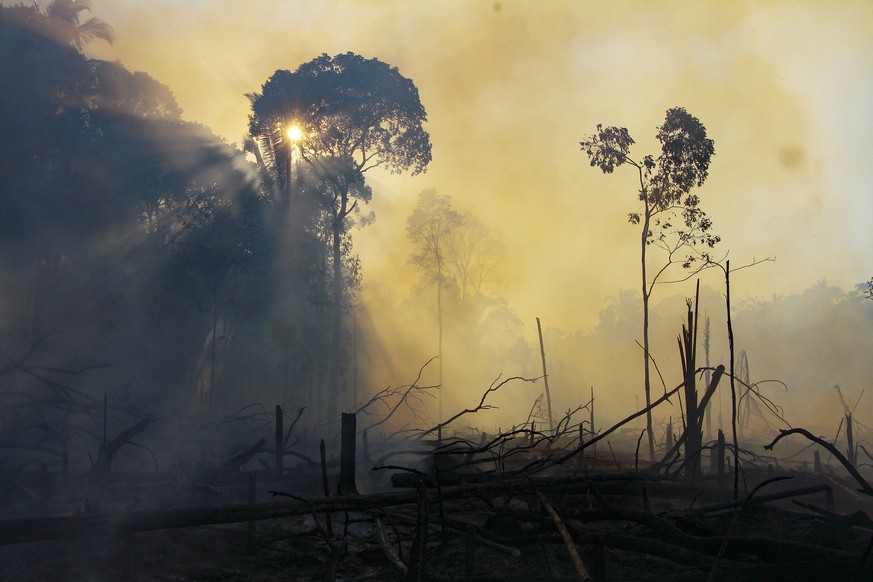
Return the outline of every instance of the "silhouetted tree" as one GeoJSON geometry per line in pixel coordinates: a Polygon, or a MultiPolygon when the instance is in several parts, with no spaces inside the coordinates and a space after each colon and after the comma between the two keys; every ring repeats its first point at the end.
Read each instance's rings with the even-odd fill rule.
{"type": "MultiPolygon", "coordinates": [[[[667,111],[665,121],[658,129],[656,136],[661,145],[661,154],[656,158],[648,154],[637,161],[627,155],[634,142],[626,128],[597,126],[597,133],[586,137],[580,144],[590,161],[590,166],[599,168],[605,173],[612,173],[616,167],[627,163],[638,171],[638,196],[643,208],[628,215],[629,222],[641,226],[641,268],[643,311],[644,385],[647,408],[651,403],[649,325],[649,302],[654,286],[672,265],[679,263],[690,269],[697,260],[707,258],[705,249],[711,248],[721,239],[710,232],[712,223],[699,206],[699,197],[691,192],[695,186],[701,186],[707,178],[710,161],[714,151],[713,141],[707,137],[705,127],[696,118],[678,106],[667,111]],[[651,276],[648,271],[647,251],[650,244],[660,248],[666,255],[666,260],[651,276]]],[[[654,460],[655,452],[651,410],[646,416],[650,460],[654,460]]]]}
{"type": "Polygon", "coordinates": [[[144,72],[130,72],[118,62],[91,61],[94,71],[97,90],[91,99],[89,107],[136,117],[171,120],[180,120],[182,111],[172,94],[168,86],[159,82],[144,72]]]}
{"type": "Polygon", "coordinates": [[[495,281],[498,269],[505,261],[505,248],[480,221],[473,217],[465,217],[462,225],[448,233],[445,243],[445,270],[454,278],[461,303],[482,293],[482,288],[485,283],[495,281]]]}
{"type": "Polygon", "coordinates": [[[445,283],[445,271],[446,253],[443,242],[452,232],[463,224],[463,218],[452,206],[450,196],[438,194],[436,190],[432,189],[419,193],[417,204],[407,220],[407,235],[415,247],[409,261],[435,283],[437,295],[438,337],[438,382],[440,386],[438,419],[442,422],[443,382],[443,307],[442,296],[445,283]]]}
{"type": "Polygon", "coordinates": [[[214,297],[214,285],[200,286],[201,280],[218,281],[227,295],[257,297],[255,276],[238,277],[238,257],[247,265],[264,256],[267,245],[257,239],[254,225],[260,202],[242,166],[241,155],[203,127],[179,120],[180,109],[168,89],[147,75],[127,72],[121,65],[89,60],[68,45],[57,42],[32,23],[46,22],[49,17],[30,7],[0,8],[0,78],[16,80],[0,89],[0,256],[2,304],[10,309],[2,320],[4,335],[26,345],[52,331],[62,332],[64,355],[74,361],[113,361],[113,371],[138,377],[143,384],[178,387],[196,366],[196,353],[209,334],[210,315],[185,303],[189,297],[174,290],[202,290],[201,304],[214,297]],[[215,212],[204,213],[197,229],[183,222],[191,218],[190,209],[208,193],[213,194],[215,212]],[[210,260],[234,258],[233,269],[210,264],[210,260]],[[169,264],[184,256],[192,260],[175,270],[169,264]]]}
{"type": "Polygon", "coordinates": [[[3,19],[25,29],[30,30],[63,46],[71,47],[81,52],[93,39],[101,39],[111,44],[114,40],[114,32],[109,24],[97,17],[92,17],[80,23],[80,14],[85,11],[90,11],[89,0],[53,0],[43,13],[35,1],[33,6],[18,5],[7,7],[0,7],[5,13],[3,19]]]}
{"type": "Polygon", "coordinates": [[[260,93],[250,95],[252,110],[249,127],[250,133],[261,146],[261,156],[276,178],[281,190],[290,197],[291,154],[296,151],[313,172],[322,193],[320,200],[327,212],[331,228],[330,255],[333,319],[331,326],[333,363],[330,369],[330,396],[328,414],[331,420],[335,417],[342,361],[341,332],[344,303],[343,241],[348,225],[348,219],[359,201],[366,203],[372,194],[364,181],[364,172],[379,165],[393,172],[410,171],[414,174],[424,171],[431,159],[430,138],[422,126],[427,118],[415,85],[395,68],[375,59],[366,59],[351,52],[333,56],[323,55],[302,65],[295,71],[279,70],[264,84],[260,93]],[[294,150],[287,131],[294,125],[302,131],[294,150]]]}

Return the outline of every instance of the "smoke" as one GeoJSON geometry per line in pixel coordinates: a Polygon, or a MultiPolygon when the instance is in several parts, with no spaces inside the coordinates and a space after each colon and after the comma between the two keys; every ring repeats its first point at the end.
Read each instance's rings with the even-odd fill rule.
{"type": "MultiPolygon", "coordinates": [[[[690,6],[686,3],[469,1],[389,2],[204,2],[93,0],[92,11],[115,27],[117,44],[91,43],[87,53],[145,71],[172,89],[188,120],[200,122],[234,142],[244,135],[250,105],[244,94],[257,90],[277,68],[292,69],[318,55],[352,51],[386,61],[415,82],[428,113],[434,160],[426,174],[414,177],[369,172],[376,223],[353,233],[363,266],[365,319],[360,328],[371,340],[367,390],[413,379],[422,363],[435,354],[433,304],[407,261],[410,250],[404,226],[419,191],[430,188],[451,196],[458,210],[481,221],[508,250],[497,284],[486,290],[489,296],[503,298],[520,323],[513,331],[532,347],[536,345],[535,317],[540,316],[549,334],[578,337],[597,327],[608,296],[639,287],[639,231],[625,220],[636,207],[637,176],[625,167],[608,176],[589,166],[577,143],[599,123],[627,127],[636,142],[632,155],[658,154],[654,133],[668,108],[681,105],[702,121],[717,148],[708,180],[698,194],[723,241],[719,248],[737,264],[769,256],[777,259],[737,277],[736,298],[796,294],[822,279],[847,290],[873,274],[871,170],[867,160],[873,129],[867,110],[873,88],[873,7],[862,2],[832,6],[704,2],[690,6]]],[[[536,358],[472,364],[458,354],[445,356],[456,391],[452,404],[465,405],[498,374],[538,374],[536,358]]],[[[569,350],[551,355],[553,374],[582,373],[566,362],[579,354],[569,350]]],[[[457,322],[457,348],[483,318],[457,322]]],[[[656,297],[691,295],[690,286],[657,288],[656,297]]],[[[510,404],[526,410],[535,394],[531,391],[510,404]]],[[[632,334],[621,348],[638,357],[632,334]]],[[[720,290],[718,273],[710,273],[703,281],[720,290]]],[[[579,381],[572,393],[586,395],[589,382],[579,381]]],[[[631,399],[637,388],[624,387],[615,393],[631,399]]],[[[672,337],[666,336],[664,351],[673,349],[672,337]]]]}

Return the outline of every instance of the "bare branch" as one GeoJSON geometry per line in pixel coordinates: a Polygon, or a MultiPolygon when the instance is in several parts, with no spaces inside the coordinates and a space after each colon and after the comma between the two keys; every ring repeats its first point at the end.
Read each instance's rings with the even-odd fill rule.
{"type": "Polygon", "coordinates": [[[784,437],[794,434],[799,434],[816,443],[824,448],[835,457],[842,464],[861,487],[860,491],[868,495],[873,495],[873,488],[860,474],[855,467],[842,454],[834,445],[819,437],[814,436],[808,431],[802,428],[794,428],[786,430],[780,430],[780,434],[768,445],[763,446],[767,450],[772,450],[776,443],[784,437]]]}
{"type": "Polygon", "coordinates": [[[495,392],[510,381],[516,380],[520,380],[524,382],[529,382],[534,383],[540,378],[527,378],[519,376],[510,377],[495,385],[499,379],[499,375],[492,383],[482,396],[478,405],[474,408],[468,408],[459,412],[447,420],[432,427],[419,434],[418,437],[420,439],[439,430],[453,422],[463,415],[477,412],[481,410],[487,410],[495,408],[494,406],[485,404],[486,399],[491,393],[495,392]]]}

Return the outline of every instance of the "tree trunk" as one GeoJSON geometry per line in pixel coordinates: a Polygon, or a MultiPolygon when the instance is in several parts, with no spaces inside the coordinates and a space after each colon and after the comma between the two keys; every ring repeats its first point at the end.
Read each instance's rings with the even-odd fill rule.
{"type": "Polygon", "coordinates": [[[542,363],[543,375],[547,405],[549,428],[550,432],[554,430],[552,407],[551,397],[550,393],[544,348],[540,318],[536,317],[538,332],[542,363]]]}
{"type": "Polygon", "coordinates": [[[338,495],[357,495],[356,480],[355,476],[356,466],[356,415],[353,413],[342,413],[340,473],[339,477],[338,490],[338,495]]]}
{"type": "Polygon", "coordinates": [[[681,355],[685,389],[684,392],[686,407],[685,447],[688,476],[692,481],[701,475],[700,453],[702,444],[701,415],[699,411],[696,384],[696,341],[698,325],[697,312],[697,307],[699,300],[699,279],[694,303],[695,307],[692,311],[692,305],[689,300],[687,316],[688,327],[683,326],[683,331],[679,346],[681,355]]]}
{"type": "Polygon", "coordinates": [[[342,251],[341,244],[344,220],[347,214],[348,192],[343,192],[340,196],[340,209],[334,209],[334,218],[332,226],[333,292],[334,306],[333,304],[332,338],[331,343],[332,363],[329,376],[327,416],[328,421],[332,421],[336,417],[340,385],[340,372],[342,365],[342,357],[341,334],[343,307],[343,290],[342,251]]]}
{"type": "Polygon", "coordinates": [[[442,299],[442,288],[443,284],[442,277],[442,273],[441,252],[439,246],[439,238],[437,238],[435,251],[437,266],[437,300],[438,322],[438,422],[442,423],[443,417],[443,394],[444,390],[443,383],[443,322],[442,299]]]}
{"type": "MultiPolygon", "coordinates": [[[[704,334],[705,366],[707,369],[704,377],[707,388],[711,381],[711,371],[707,368],[711,368],[710,359],[710,317],[707,315],[705,319],[704,334]]],[[[712,441],[712,427],[711,418],[712,406],[710,401],[705,407],[705,433],[707,441],[712,441]]]]}
{"type": "Polygon", "coordinates": [[[284,436],[283,423],[283,412],[281,406],[276,405],[275,414],[275,461],[276,479],[281,481],[283,476],[284,436]]]}
{"type": "Polygon", "coordinates": [[[214,394],[215,390],[215,380],[217,332],[218,289],[218,277],[216,276],[213,282],[213,295],[212,299],[213,303],[212,316],[211,358],[210,373],[209,396],[209,404],[210,408],[214,408],[215,402],[214,394]]]}
{"type": "Polygon", "coordinates": [[[853,422],[852,413],[847,410],[845,415],[846,423],[847,449],[847,458],[852,465],[857,465],[856,460],[853,430],[853,422]]]}
{"type": "Polygon", "coordinates": [[[737,424],[737,403],[735,379],[735,353],[730,301],[730,280],[729,275],[730,271],[728,259],[725,269],[727,326],[729,346],[731,399],[732,409],[732,432],[734,463],[733,462],[734,477],[733,488],[734,500],[738,497],[739,484],[738,453],[737,424]]]}
{"type": "Polygon", "coordinates": [[[646,405],[646,428],[648,439],[649,458],[650,462],[655,462],[655,450],[651,409],[650,359],[649,344],[649,301],[650,295],[647,283],[647,274],[646,257],[648,234],[650,224],[651,212],[648,197],[644,192],[645,204],[645,216],[641,238],[641,261],[642,283],[643,312],[644,386],[646,405]]]}

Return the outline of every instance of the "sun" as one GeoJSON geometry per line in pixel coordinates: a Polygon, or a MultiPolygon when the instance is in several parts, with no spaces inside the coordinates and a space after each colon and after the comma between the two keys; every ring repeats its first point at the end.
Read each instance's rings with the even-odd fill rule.
{"type": "Polygon", "coordinates": [[[303,137],[303,133],[299,126],[295,125],[291,125],[287,130],[287,134],[289,138],[292,142],[297,142],[303,137]]]}

